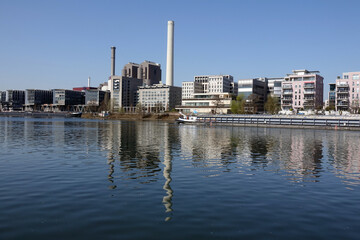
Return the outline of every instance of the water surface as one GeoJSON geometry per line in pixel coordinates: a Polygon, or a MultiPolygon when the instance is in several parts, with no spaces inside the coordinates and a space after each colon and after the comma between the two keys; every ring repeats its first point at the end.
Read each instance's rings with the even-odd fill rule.
{"type": "Polygon", "coordinates": [[[0,239],[252,239],[358,239],[360,232],[360,149],[359,132],[269,128],[192,126],[152,121],[100,121],[76,119],[55,119],[9,118],[0,118],[0,239]]]}

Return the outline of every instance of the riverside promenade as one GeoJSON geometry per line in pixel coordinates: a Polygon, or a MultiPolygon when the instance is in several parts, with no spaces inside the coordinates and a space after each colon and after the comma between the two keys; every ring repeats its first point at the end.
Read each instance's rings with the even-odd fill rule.
{"type": "Polygon", "coordinates": [[[230,125],[247,126],[270,127],[305,128],[329,129],[356,130],[360,130],[360,115],[341,116],[327,115],[259,115],[204,115],[198,117],[198,124],[221,125],[230,125]]]}

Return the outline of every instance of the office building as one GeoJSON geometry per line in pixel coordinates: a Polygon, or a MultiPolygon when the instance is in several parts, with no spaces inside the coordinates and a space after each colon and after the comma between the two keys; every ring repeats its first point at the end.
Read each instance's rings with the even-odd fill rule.
{"type": "Polygon", "coordinates": [[[264,105],[266,101],[268,91],[267,86],[267,78],[254,78],[252,79],[244,79],[238,80],[238,95],[242,95],[246,100],[245,108],[245,112],[249,112],[253,113],[260,112],[264,112],[264,105]]]}
{"type": "Polygon", "coordinates": [[[168,111],[176,108],[174,107],[181,104],[181,91],[182,91],[181,87],[172,86],[161,84],[157,84],[149,86],[140,86],[137,92],[138,94],[138,101],[141,105],[147,112],[162,111],[168,111]]]}
{"type": "Polygon", "coordinates": [[[41,105],[46,104],[52,104],[53,102],[53,91],[51,90],[28,89],[27,89],[25,91],[25,109],[28,111],[41,110],[41,105]]]}
{"type": "Polygon", "coordinates": [[[183,82],[182,85],[182,101],[181,105],[175,108],[185,113],[197,112],[202,113],[228,113],[230,109],[230,105],[232,97],[237,95],[238,91],[238,84],[233,82],[233,77],[230,75],[202,75],[198,76],[195,76],[193,82],[183,82]]]}
{"type": "Polygon", "coordinates": [[[23,110],[23,106],[25,103],[25,91],[21,90],[7,90],[3,92],[2,93],[2,107],[4,110],[8,110],[19,111],[23,110]]]}
{"type": "Polygon", "coordinates": [[[85,90],[85,105],[88,106],[100,106],[103,102],[105,99],[105,98],[109,99],[109,96],[106,97],[106,95],[110,95],[107,92],[96,89],[87,89],[89,90],[85,90]]]}
{"type": "Polygon", "coordinates": [[[84,92],[62,89],[53,89],[53,106],[62,111],[67,110],[69,110],[71,106],[80,105],[84,105],[85,96],[84,92]]]}

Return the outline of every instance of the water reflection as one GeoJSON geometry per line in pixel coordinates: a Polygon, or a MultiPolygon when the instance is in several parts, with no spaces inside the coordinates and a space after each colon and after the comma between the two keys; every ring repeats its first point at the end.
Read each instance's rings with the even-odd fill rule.
{"type": "Polygon", "coordinates": [[[62,158],[65,164],[74,164],[74,159],[81,159],[82,163],[89,163],[99,159],[93,159],[93,155],[99,152],[105,153],[106,159],[104,163],[107,171],[103,173],[108,184],[108,188],[116,191],[120,185],[127,181],[142,184],[157,184],[163,188],[161,198],[166,214],[166,220],[170,220],[173,213],[174,184],[177,178],[172,177],[173,173],[180,169],[176,162],[183,168],[191,167],[199,170],[204,177],[211,177],[224,175],[229,172],[252,174],[265,171],[272,171],[294,182],[321,181],[324,174],[333,174],[349,185],[360,183],[360,151],[358,141],[358,132],[342,131],[330,131],[291,129],[232,127],[216,127],[177,125],[169,123],[156,122],[96,121],[82,121],[38,119],[17,119],[3,118],[0,122],[0,139],[2,154],[23,154],[32,149],[51,153],[62,158]]]}

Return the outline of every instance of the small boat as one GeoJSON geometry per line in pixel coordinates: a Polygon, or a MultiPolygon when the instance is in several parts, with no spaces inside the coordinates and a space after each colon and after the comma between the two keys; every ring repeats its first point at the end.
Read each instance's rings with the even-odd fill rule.
{"type": "Polygon", "coordinates": [[[176,122],[180,124],[181,123],[196,123],[197,121],[197,117],[195,116],[188,116],[180,112],[181,116],[177,119],[176,118],[176,122]]]}
{"type": "Polygon", "coordinates": [[[71,114],[70,112],[68,116],[71,117],[81,117],[82,113],[83,112],[72,112],[71,114]]]}

